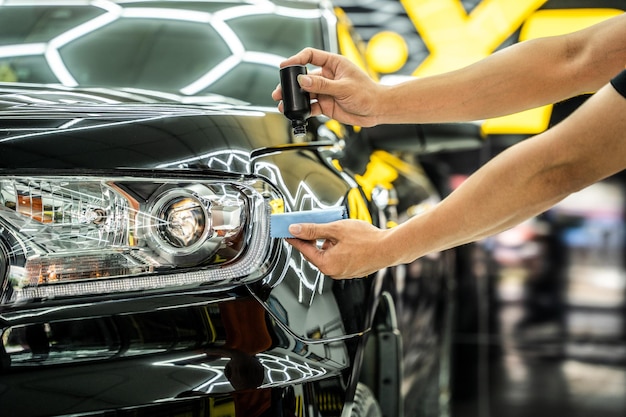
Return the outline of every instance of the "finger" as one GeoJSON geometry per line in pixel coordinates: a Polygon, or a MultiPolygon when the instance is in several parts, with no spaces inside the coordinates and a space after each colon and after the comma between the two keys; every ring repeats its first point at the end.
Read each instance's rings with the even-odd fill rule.
{"type": "Polygon", "coordinates": [[[285,240],[289,243],[303,255],[306,260],[312,263],[317,265],[321,259],[321,254],[315,243],[316,242],[300,240],[300,239],[289,238],[285,240]]]}
{"type": "Polygon", "coordinates": [[[326,239],[327,240],[324,240],[320,248],[320,249],[324,251],[329,249],[336,244],[330,240],[326,239]]]}
{"type": "MultiPolygon", "coordinates": [[[[278,101],[282,100],[282,86],[279,82],[271,93],[271,97],[275,100],[273,101],[278,101]]],[[[321,70],[315,70],[317,71],[312,71],[308,73],[312,75],[317,75],[321,76],[321,70]]]]}
{"type": "MultiPolygon", "coordinates": [[[[316,101],[312,101],[311,104],[311,108],[310,115],[313,116],[317,116],[323,114],[322,108],[321,108],[320,104],[316,101]]],[[[281,99],[278,103],[277,108],[279,112],[284,113],[284,104],[282,100],[281,99]]]]}
{"type": "Polygon", "coordinates": [[[338,81],[331,79],[321,75],[308,74],[306,75],[303,74],[298,76],[297,80],[301,88],[311,94],[311,97],[316,97],[319,95],[324,95],[333,97],[337,95],[339,86],[338,81]]]}
{"type": "Polygon", "coordinates": [[[298,239],[289,238],[285,240],[291,244],[294,248],[298,250],[307,261],[313,264],[325,275],[332,278],[345,278],[335,270],[337,268],[332,268],[327,263],[327,259],[325,259],[327,252],[318,248],[314,241],[306,241],[298,239]]]}
{"type": "Polygon", "coordinates": [[[272,92],[271,95],[271,96],[274,101],[278,101],[282,100],[282,88],[280,84],[281,83],[279,83],[272,92]]]}
{"type": "Polygon", "coordinates": [[[314,48],[306,48],[301,51],[295,55],[287,59],[280,64],[281,68],[286,66],[295,65],[305,65],[310,64],[322,67],[330,59],[330,55],[328,52],[319,50],[314,48]]]}
{"type": "Polygon", "coordinates": [[[311,116],[318,116],[323,114],[323,112],[320,104],[316,101],[315,102],[311,102],[311,113],[310,111],[311,116]]]}
{"type": "Polygon", "coordinates": [[[310,241],[314,241],[320,239],[332,239],[334,238],[328,225],[332,223],[321,224],[309,223],[301,223],[299,224],[293,224],[289,226],[289,232],[295,237],[302,240],[310,241]]]}

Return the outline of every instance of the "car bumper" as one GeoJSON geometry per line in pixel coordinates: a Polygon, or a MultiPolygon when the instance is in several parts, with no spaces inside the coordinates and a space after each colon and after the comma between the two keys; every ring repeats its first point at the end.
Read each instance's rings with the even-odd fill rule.
{"type": "MultiPolygon", "coordinates": [[[[265,415],[263,410],[291,410],[293,415],[302,415],[305,405],[315,401],[320,392],[320,383],[327,387],[340,386],[341,371],[348,366],[347,348],[342,341],[326,342],[320,333],[318,339],[300,338],[268,311],[267,304],[252,296],[227,294],[211,295],[188,294],[179,296],[93,302],[79,305],[51,307],[37,311],[4,312],[2,366],[0,373],[0,411],[6,416],[156,416],[242,416],[265,415]]],[[[343,397],[334,389],[329,389],[334,393],[332,407],[340,408],[343,397]]],[[[282,415],[272,412],[266,415],[282,415]]]]}

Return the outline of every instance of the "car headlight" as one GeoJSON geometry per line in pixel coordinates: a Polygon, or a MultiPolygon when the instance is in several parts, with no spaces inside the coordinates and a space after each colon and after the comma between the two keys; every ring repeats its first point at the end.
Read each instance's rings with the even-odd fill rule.
{"type": "Polygon", "coordinates": [[[269,186],[264,181],[251,179],[244,181],[135,178],[125,177],[108,178],[102,177],[11,176],[0,178],[0,277],[1,303],[47,298],[193,286],[209,282],[257,279],[267,271],[271,242],[269,236],[269,205],[266,200],[269,186]]]}

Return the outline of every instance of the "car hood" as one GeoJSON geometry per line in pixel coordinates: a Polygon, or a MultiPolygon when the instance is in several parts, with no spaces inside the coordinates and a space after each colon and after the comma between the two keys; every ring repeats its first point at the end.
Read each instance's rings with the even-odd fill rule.
{"type": "Polygon", "coordinates": [[[253,107],[219,96],[194,97],[192,105],[184,98],[152,92],[108,89],[76,89],[11,85],[0,85],[0,169],[28,168],[43,169],[171,169],[200,168],[239,173],[249,173],[250,154],[255,150],[287,145],[291,142],[290,125],[287,119],[274,109],[253,107]]]}

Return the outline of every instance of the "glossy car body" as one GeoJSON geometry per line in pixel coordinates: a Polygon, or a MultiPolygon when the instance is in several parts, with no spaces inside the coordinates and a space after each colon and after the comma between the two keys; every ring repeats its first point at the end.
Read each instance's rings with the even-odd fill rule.
{"type": "Polygon", "coordinates": [[[324,2],[69,2],[5,2],[0,5],[0,64],[5,82],[0,85],[0,320],[0,413],[5,416],[358,416],[371,411],[374,398],[385,415],[414,415],[435,406],[446,386],[438,377],[445,364],[451,328],[449,293],[457,265],[452,252],[438,254],[361,279],[337,281],[323,275],[282,239],[271,239],[268,220],[272,213],[344,206],[350,217],[389,227],[438,203],[438,189],[416,158],[402,158],[393,148],[424,153],[450,138],[476,140],[476,130],[470,125],[359,129],[322,118],[310,119],[306,141],[296,142],[288,122],[268,96],[278,79],[278,61],[308,45],[339,51],[359,61],[359,50],[341,13],[324,2]],[[423,139],[408,147],[399,138],[415,135],[423,139]]]}

